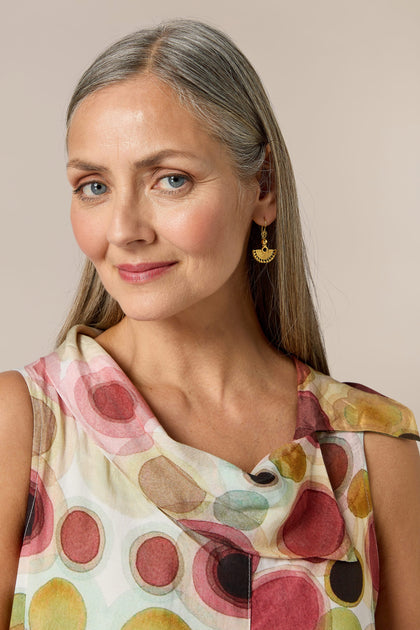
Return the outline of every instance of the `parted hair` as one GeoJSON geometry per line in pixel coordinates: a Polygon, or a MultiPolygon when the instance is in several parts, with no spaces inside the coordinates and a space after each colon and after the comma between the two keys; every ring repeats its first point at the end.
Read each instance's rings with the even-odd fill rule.
{"type": "MultiPolygon", "coordinates": [[[[200,120],[210,134],[226,146],[239,179],[244,184],[259,173],[264,179],[264,189],[275,189],[277,205],[277,219],[267,228],[269,245],[277,248],[277,257],[267,265],[253,260],[251,249],[261,247],[260,227],[253,222],[248,243],[248,275],[250,290],[260,324],[265,336],[275,348],[296,356],[316,369],[329,374],[322,336],[314,304],[314,290],[307,259],[302,233],[295,180],[289,154],[265,90],[258,75],[248,60],[228,36],[212,26],[196,20],[176,19],[166,21],[156,26],[139,30],[119,40],[99,55],[82,76],[69,103],[67,114],[67,129],[77,107],[87,96],[104,87],[149,73],[170,86],[183,104],[200,120]],[[266,157],[267,144],[271,149],[268,161],[266,157]]],[[[118,323],[124,315],[118,303],[107,293],[91,261],[86,260],[75,299],[57,339],[57,344],[61,344],[72,325],[84,324],[104,330],[118,323]]]]}

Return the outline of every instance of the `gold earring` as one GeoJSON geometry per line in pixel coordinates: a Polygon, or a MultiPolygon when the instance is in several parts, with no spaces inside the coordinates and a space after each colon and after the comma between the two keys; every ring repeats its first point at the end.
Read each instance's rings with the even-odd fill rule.
{"type": "Polygon", "coordinates": [[[261,226],[261,241],[262,239],[261,249],[253,249],[252,253],[255,260],[261,263],[268,263],[274,259],[277,253],[277,249],[269,249],[267,245],[267,237],[266,222],[264,222],[264,226],[261,226]]]}

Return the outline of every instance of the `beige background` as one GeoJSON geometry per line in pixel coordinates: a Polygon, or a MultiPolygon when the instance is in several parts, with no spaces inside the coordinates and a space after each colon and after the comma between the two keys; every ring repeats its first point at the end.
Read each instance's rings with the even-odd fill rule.
{"type": "Polygon", "coordinates": [[[269,0],[264,2],[215,0],[201,4],[186,0],[152,2],[97,0],[19,0],[3,8],[1,24],[1,196],[0,265],[1,307],[0,369],[17,368],[49,351],[71,300],[81,261],[73,240],[68,215],[70,189],[65,179],[64,118],[66,105],[77,78],[98,52],[123,34],[172,16],[199,17],[228,32],[257,68],[270,95],[292,157],[295,170],[313,272],[318,289],[320,310],[332,373],[337,379],[362,382],[408,404],[420,419],[420,337],[419,330],[420,296],[418,277],[420,258],[419,122],[420,98],[420,4],[419,0],[269,0]]]}

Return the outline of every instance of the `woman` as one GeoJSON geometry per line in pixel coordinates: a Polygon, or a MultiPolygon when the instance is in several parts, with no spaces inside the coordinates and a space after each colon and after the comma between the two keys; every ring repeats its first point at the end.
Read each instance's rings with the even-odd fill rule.
{"type": "Polygon", "coordinates": [[[420,613],[417,593],[420,576],[419,454],[413,442],[419,434],[409,409],[364,387],[339,383],[330,378],[308,284],[293,174],[286,148],[261,83],[249,63],[225,35],[197,21],[178,20],[128,36],[104,52],[82,76],[68,110],[68,177],[73,190],[71,217],[76,240],[88,259],[72,312],[62,330],[57,351],[21,370],[0,375],[2,469],[0,541],[3,555],[1,590],[1,628],[23,628],[197,629],[214,628],[373,629],[417,629],[420,613]]]}

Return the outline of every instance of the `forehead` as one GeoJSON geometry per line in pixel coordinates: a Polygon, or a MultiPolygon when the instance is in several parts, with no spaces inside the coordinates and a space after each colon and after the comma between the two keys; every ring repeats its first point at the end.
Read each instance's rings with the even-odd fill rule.
{"type": "Polygon", "coordinates": [[[104,109],[139,109],[151,114],[166,109],[170,102],[174,108],[183,109],[174,89],[164,82],[149,74],[134,76],[122,81],[115,82],[100,88],[90,94],[81,101],[73,116],[72,123],[82,115],[88,115],[92,112],[104,109]]]}
{"type": "Polygon", "coordinates": [[[141,75],[100,89],[86,97],[76,109],[70,123],[68,135],[68,145],[69,153],[74,149],[92,149],[109,145],[130,146],[135,145],[149,148],[170,148],[175,144],[178,149],[202,148],[218,152],[225,152],[223,145],[211,136],[200,121],[181,103],[176,93],[170,86],[151,75],[141,75]]]}

